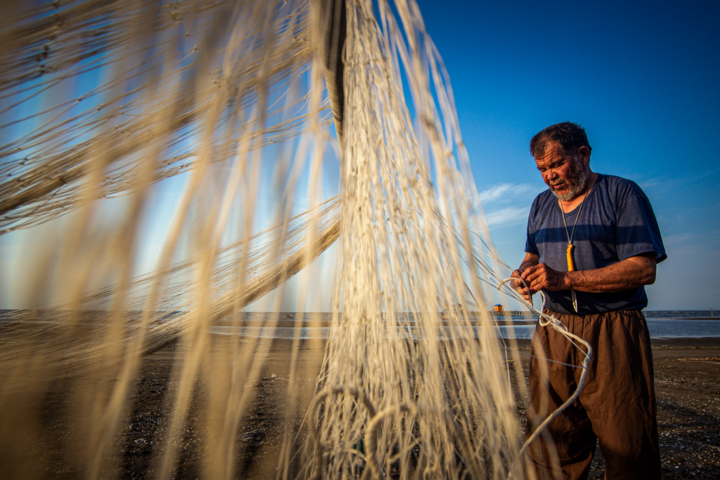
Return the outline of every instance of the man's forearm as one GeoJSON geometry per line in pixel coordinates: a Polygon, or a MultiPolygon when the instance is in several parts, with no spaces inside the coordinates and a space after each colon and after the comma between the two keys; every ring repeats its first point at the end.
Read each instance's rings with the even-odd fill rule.
{"type": "Polygon", "coordinates": [[[526,255],[519,267],[518,270],[521,272],[530,267],[538,265],[539,261],[539,256],[537,255],[526,253],[526,255]]]}
{"type": "Polygon", "coordinates": [[[602,268],[592,270],[565,272],[565,288],[585,292],[613,292],[633,289],[654,283],[655,279],[655,257],[643,256],[632,257],[612,265],[602,268]]]}
{"type": "MultiPolygon", "coordinates": [[[[545,264],[529,265],[520,269],[522,278],[529,287],[532,293],[545,289],[550,291],[569,290],[588,292],[612,292],[629,290],[654,283],[656,264],[655,255],[651,253],[628,258],[610,266],[591,270],[567,272],[563,272],[552,269],[545,264]]],[[[528,254],[523,262],[532,262],[533,258],[528,254]]],[[[518,288],[522,283],[515,281],[514,286],[518,288]]]]}

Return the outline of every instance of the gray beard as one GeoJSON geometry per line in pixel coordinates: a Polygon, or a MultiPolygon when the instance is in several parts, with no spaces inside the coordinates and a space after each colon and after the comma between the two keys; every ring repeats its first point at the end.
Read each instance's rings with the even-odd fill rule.
{"type": "Polygon", "coordinates": [[[559,194],[553,189],[550,190],[557,198],[563,201],[569,201],[575,198],[581,194],[583,190],[587,177],[585,170],[582,167],[576,156],[573,159],[571,171],[572,177],[568,181],[569,191],[564,194],[559,194]]]}

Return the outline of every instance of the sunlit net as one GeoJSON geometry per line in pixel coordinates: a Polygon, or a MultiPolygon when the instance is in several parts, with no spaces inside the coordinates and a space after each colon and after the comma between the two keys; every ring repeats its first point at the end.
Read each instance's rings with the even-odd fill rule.
{"type": "Polygon", "coordinates": [[[209,328],[223,321],[239,322],[248,305],[270,293],[268,330],[279,324],[283,287],[298,273],[296,311],[308,309],[311,285],[321,283],[332,289],[330,332],[310,408],[296,401],[306,387],[296,381],[301,325],[297,325],[292,348],[284,437],[277,474],[287,477],[525,478],[523,431],[516,410],[516,394],[526,392],[521,369],[507,370],[507,352],[488,309],[488,286],[521,300],[497,272],[506,271],[490,243],[457,120],[447,75],[414,1],[326,0],[265,2],[247,1],[142,1],[79,0],[9,8],[2,22],[3,51],[0,55],[0,233],[53,226],[57,241],[42,242],[27,261],[27,299],[37,308],[5,312],[0,330],[0,448],[15,455],[14,471],[34,472],[33,435],[18,443],[8,432],[33,424],[39,413],[42,393],[60,377],[78,383],[71,425],[80,441],[76,463],[87,478],[107,477],[143,356],[175,341],[189,346],[174,364],[166,435],[155,453],[158,478],[172,478],[180,453],[177,446],[198,384],[205,389],[203,476],[232,479],[243,472],[235,460],[238,432],[251,406],[250,386],[259,378],[272,341],[243,342],[239,337],[221,352],[209,328]],[[154,193],[174,177],[183,180],[154,270],[137,275],[144,225],[157,214],[154,193]],[[337,240],[336,278],[317,282],[307,269],[337,240]],[[340,196],[324,196],[324,165],[334,152],[340,163],[340,196]],[[108,199],[123,196],[113,205],[113,221],[107,221],[108,199]],[[305,427],[296,430],[290,419],[305,414],[305,427]]]}

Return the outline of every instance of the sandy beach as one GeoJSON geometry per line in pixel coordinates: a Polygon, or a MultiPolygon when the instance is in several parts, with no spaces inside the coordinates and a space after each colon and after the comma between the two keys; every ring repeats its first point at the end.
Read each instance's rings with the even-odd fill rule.
{"type": "MultiPolygon", "coordinates": [[[[653,346],[663,478],[720,478],[720,338],[701,339],[653,340],[653,346]]],[[[282,421],[288,384],[288,361],[291,342],[286,340],[274,340],[261,379],[252,386],[254,403],[239,433],[238,464],[243,464],[244,478],[275,479],[275,469],[285,426],[282,421]]],[[[168,426],[164,398],[167,392],[171,369],[177,350],[182,351],[183,345],[169,346],[145,358],[129,414],[129,421],[117,448],[121,453],[115,466],[108,466],[107,476],[112,477],[113,469],[122,478],[152,478],[152,454],[168,426]]],[[[49,392],[43,405],[42,428],[47,432],[46,445],[38,457],[44,461],[42,468],[45,478],[74,479],[83,476],[72,464],[71,442],[65,432],[68,419],[67,391],[73,382],[65,382],[49,392]]],[[[193,406],[182,442],[180,462],[175,479],[193,479],[200,477],[201,436],[198,432],[199,407],[193,406]]],[[[318,365],[323,353],[322,346],[311,347],[307,343],[300,353],[301,368],[305,365],[318,365]]],[[[604,472],[603,461],[598,448],[589,478],[600,479],[604,472]]],[[[518,345],[525,370],[529,341],[523,341],[518,345]]],[[[303,440],[302,415],[297,415],[293,420],[301,432],[298,444],[303,440]]],[[[313,372],[296,381],[313,382],[317,373],[313,372]]],[[[300,399],[301,411],[305,411],[310,400],[309,396],[300,399]]]]}

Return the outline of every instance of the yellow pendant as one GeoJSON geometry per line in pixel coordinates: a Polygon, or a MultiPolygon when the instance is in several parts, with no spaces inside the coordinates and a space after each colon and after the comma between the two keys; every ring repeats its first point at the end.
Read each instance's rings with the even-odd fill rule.
{"type": "Polygon", "coordinates": [[[568,245],[566,253],[567,255],[567,259],[568,271],[571,272],[575,270],[575,268],[573,259],[573,255],[572,253],[575,245],[569,244],[568,245]]]}

